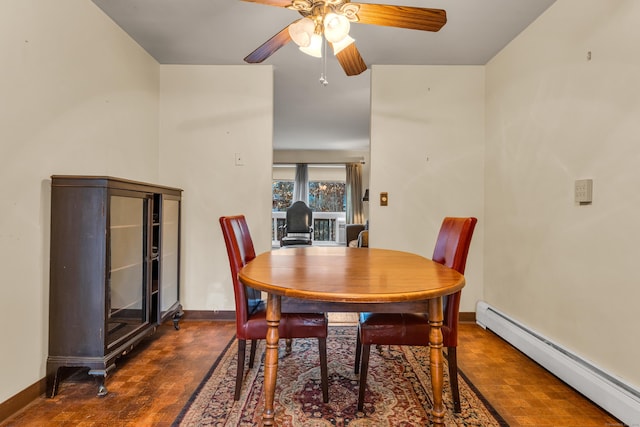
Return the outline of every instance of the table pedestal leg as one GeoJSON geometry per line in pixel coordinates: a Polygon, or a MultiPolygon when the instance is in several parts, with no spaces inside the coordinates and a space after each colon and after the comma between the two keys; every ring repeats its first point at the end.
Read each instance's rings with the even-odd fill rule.
{"type": "Polygon", "coordinates": [[[266,350],[264,368],[264,386],[265,398],[263,416],[262,418],[264,426],[274,426],[275,422],[274,401],[277,377],[279,336],[278,329],[281,316],[281,296],[268,293],[267,304],[266,319],[268,327],[266,338],[266,350]]]}
{"type": "Polygon", "coordinates": [[[441,328],[443,324],[443,315],[442,298],[438,297],[429,300],[429,312],[428,312],[430,328],[430,334],[429,338],[430,348],[430,370],[434,403],[432,411],[433,425],[438,426],[444,426],[444,418],[445,410],[442,399],[443,379],[443,358],[442,353],[443,341],[443,337],[441,328]]]}

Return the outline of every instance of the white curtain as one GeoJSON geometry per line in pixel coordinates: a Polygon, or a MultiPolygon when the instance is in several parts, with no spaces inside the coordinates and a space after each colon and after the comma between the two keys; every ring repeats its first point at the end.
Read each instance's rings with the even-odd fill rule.
{"type": "Polygon", "coordinates": [[[294,185],[293,194],[293,198],[292,203],[298,201],[302,201],[308,205],[309,203],[308,173],[308,169],[307,164],[298,163],[300,164],[296,164],[296,169],[294,185]]]}
{"type": "Polygon", "coordinates": [[[364,218],[362,196],[362,165],[359,163],[350,163],[346,165],[346,224],[360,224],[364,223],[364,218]]]}

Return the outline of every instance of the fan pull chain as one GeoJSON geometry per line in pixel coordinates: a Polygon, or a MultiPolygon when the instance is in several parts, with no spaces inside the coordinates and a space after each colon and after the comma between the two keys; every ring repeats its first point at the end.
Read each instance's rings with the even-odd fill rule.
{"type": "Polygon", "coordinates": [[[327,79],[327,42],[326,38],[323,37],[324,45],[324,53],[323,51],[321,62],[322,60],[322,68],[321,75],[319,80],[322,86],[326,87],[329,83],[327,79]]]}

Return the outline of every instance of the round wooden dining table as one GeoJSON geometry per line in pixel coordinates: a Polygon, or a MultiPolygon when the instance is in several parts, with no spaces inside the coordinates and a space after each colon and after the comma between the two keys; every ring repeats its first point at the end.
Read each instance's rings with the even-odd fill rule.
{"type": "Polygon", "coordinates": [[[343,311],[364,312],[409,312],[428,311],[430,330],[430,369],[434,404],[431,412],[433,425],[443,425],[445,409],[442,399],[443,375],[442,336],[443,311],[442,297],[456,292],[465,286],[464,276],[454,270],[419,255],[400,251],[371,248],[327,247],[308,246],[278,249],[261,254],[245,265],[239,273],[239,279],[245,285],[267,293],[267,321],[266,350],[264,372],[265,403],[262,422],[266,426],[275,425],[274,400],[277,376],[278,358],[278,327],[282,311],[282,297],[288,297],[300,302],[296,311],[307,305],[309,311],[322,312],[343,311]]]}

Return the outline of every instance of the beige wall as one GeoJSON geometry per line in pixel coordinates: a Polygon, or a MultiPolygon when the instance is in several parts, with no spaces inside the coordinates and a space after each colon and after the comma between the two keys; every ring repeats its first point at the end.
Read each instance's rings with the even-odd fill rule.
{"type": "MultiPolygon", "coordinates": [[[[559,0],[545,15],[485,67],[407,67],[375,66],[372,73],[372,129],[370,169],[372,245],[407,250],[429,256],[443,215],[475,215],[480,221],[471,247],[462,311],[472,311],[478,298],[486,301],[638,388],[640,378],[635,361],[640,358],[635,311],[640,291],[635,249],[640,226],[633,220],[640,204],[640,194],[634,189],[640,157],[640,85],[640,59],[635,54],[640,36],[640,3],[636,0],[559,0]],[[573,181],[582,178],[594,179],[594,205],[577,207],[573,201],[573,181]],[[391,204],[384,208],[377,205],[377,194],[388,190],[391,204]]],[[[160,66],[90,2],[69,0],[5,0],[0,3],[0,173],[0,266],[3,272],[0,307],[7,324],[0,332],[0,342],[7,343],[0,354],[0,403],[44,377],[47,356],[50,174],[105,174],[185,188],[183,232],[183,301],[187,310],[231,309],[233,305],[226,256],[217,220],[220,215],[246,213],[259,252],[269,249],[273,77],[271,66],[235,67],[160,66]],[[245,166],[234,166],[235,152],[243,154],[245,166]]]]}
{"type": "Polygon", "coordinates": [[[271,66],[192,66],[162,65],[161,71],[160,144],[160,178],[184,189],[182,228],[182,276],[181,299],[185,308],[191,310],[233,310],[234,302],[228,260],[218,218],[224,215],[244,214],[247,218],[257,254],[271,249],[271,205],[273,86],[273,70],[271,66]],[[235,152],[242,155],[244,166],[235,165],[235,152]]]}
{"type": "Polygon", "coordinates": [[[121,176],[135,180],[154,181],[158,178],[157,115],[159,74],[157,63],[110,20],[90,1],[58,0],[1,0],[0,5],[0,165],[0,269],[3,275],[0,290],[0,308],[4,321],[0,334],[0,403],[44,377],[48,344],[50,176],[54,174],[84,174],[121,176]]]}
{"type": "Polygon", "coordinates": [[[487,89],[485,299],[489,303],[636,388],[640,387],[640,342],[638,338],[638,303],[640,296],[638,257],[640,194],[636,186],[640,180],[640,57],[637,53],[640,39],[640,3],[636,0],[559,0],[535,23],[487,65],[487,89]],[[574,180],[593,178],[593,205],[579,206],[574,201],[574,180]]]}
{"type": "MultiPolygon", "coordinates": [[[[310,181],[345,181],[346,177],[346,168],[342,165],[327,165],[315,166],[312,164],[308,166],[308,177],[310,181]]],[[[295,178],[296,166],[282,165],[280,166],[274,166],[272,176],[274,180],[294,180],[295,178]]]]}
{"type": "Polygon", "coordinates": [[[369,212],[370,216],[370,246],[409,251],[431,258],[442,219],[446,216],[476,216],[479,221],[473,239],[466,270],[467,284],[462,294],[461,311],[474,312],[476,301],[482,298],[483,280],[484,178],[484,66],[374,66],[372,70],[371,171],[369,212]],[[379,192],[388,192],[389,202],[387,207],[379,206],[379,192]]]}
{"type": "Polygon", "coordinates": [[[348,151],[326,150],[274,150],[273,159],[274,163],[284,163],[288,164],[303,163],[337,163],[358,162],[362,161],[367,162],[369,157],[369,151],[348,151]]]}

